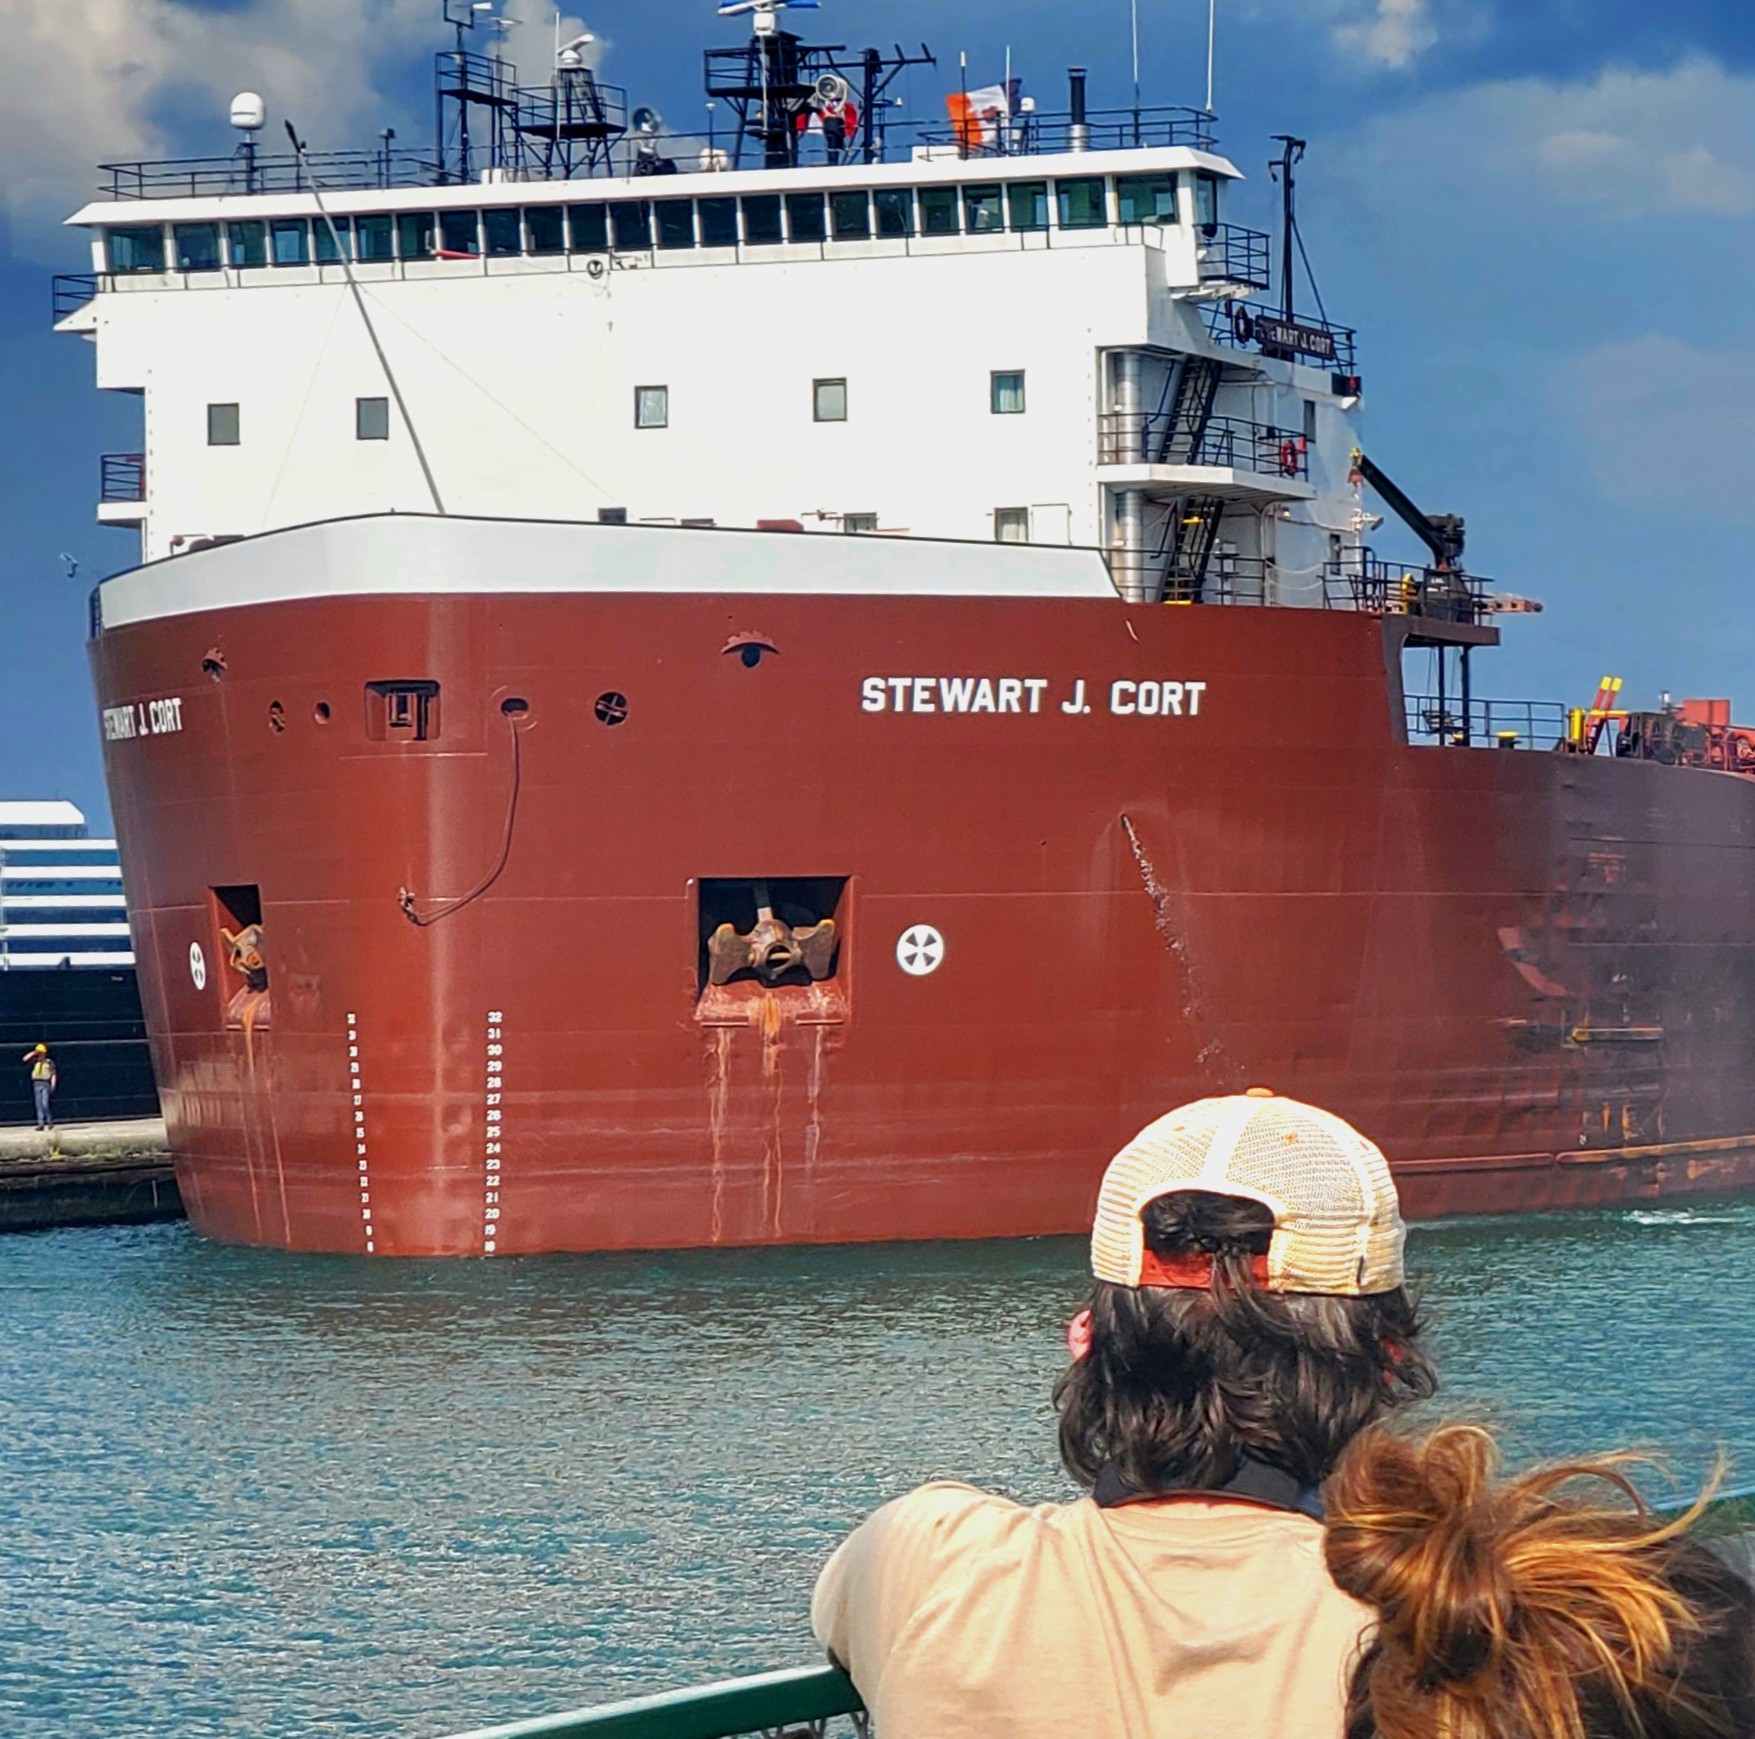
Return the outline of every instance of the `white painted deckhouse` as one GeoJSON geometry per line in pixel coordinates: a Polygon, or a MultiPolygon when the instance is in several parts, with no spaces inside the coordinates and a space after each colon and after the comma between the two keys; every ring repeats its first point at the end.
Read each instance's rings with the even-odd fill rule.
{"type": "Polygon", "coordinates": [[[116,839],[90,837],[83,813],[69,801],[0,801],[0,971],[70,967],[133,967],[134,961],[116,839]]]}
{"type": "Polygon", "coordinates": [[[260,102],[240,100],[247,141],[231,158],[109,166],[106,195],[69,220],[91,233],[91,272],[57,281],[58,329],[95,339],[99,386],[142,398],[139,450],[105,459],[100,519],[140,529],[143,560],[310,521],[388,511],[682,526],[758,527],[1075,546],[1101,550],[1124,596],[1351,606],[1372,570],[1352,461],[1359,390],[1352,331],[1296,309],[1266,234],[1229,221],[1239,170],[1215,148],[1213,116],[1198,110],[1089,111],[1076,69],[1065,114],[1041,114],[1004,86],[997,108],[953,100],[950,124],[900,123],[886,90],[905,64],[936,93],[956,79],[913,56],[850,55],[801,43],[763,0],[749,46],[710,52],[707,85],[734,121],[712,141],[671,135],[563,49],[547,83],[522,87],[506,62],[471,52],[464,26],[437,65],[441,131],[433,155],[257,153],[260,102]]]}

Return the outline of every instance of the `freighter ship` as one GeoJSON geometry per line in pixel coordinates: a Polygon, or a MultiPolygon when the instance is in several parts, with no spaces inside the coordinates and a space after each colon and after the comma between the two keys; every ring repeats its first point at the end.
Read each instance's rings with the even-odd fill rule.
{"type": "Polygon", "coordinates": [[[1302,143],[1280,142],[1281,249],[1227,215],[1238,175],[1206,110],[1093,110],[1075,68],[1064,113],[1043,112],[1013,82],[951,93],[943,123],[902,121],[891,85],[930,56],[813,45],[781,0],[745,0],[749,40],[705,56],[716,133],[685,139],[599,77],[582,38],[533,86],[470,33],[491,9],[454,4],[432,156],[260,149],[265,104],[241,96],[232,157],[110,167],[107,196],[82,210],[94,272],[59,285],[59,326],[96,339],[100,386],[144,395],[144,450],[107,461],[103,518],[140,527],[144,563],[95,593],[90,647],[155,1055],[185,1203],[205,1233],[267,1245],[406,1256],[1057,1233],[1086,1224],[1104,1156],[1167,1104],[1260,1083],[1332,1106],[1382,1141],[1418,1216],[1670,1198],[1755,1184],[1755,834],[1754,742],[1716,701],[1627,712],[1610,681],[1588,709],[1484,700],[1475,664],[1520,604],[1465,571],[1461,521],[1423,513],[1360,448],[1355,333],[1299,309],[1294,181],[1302,143]],[[1380,506],[1425,546],[1412,566],[1376,553],[1380,506]]]}

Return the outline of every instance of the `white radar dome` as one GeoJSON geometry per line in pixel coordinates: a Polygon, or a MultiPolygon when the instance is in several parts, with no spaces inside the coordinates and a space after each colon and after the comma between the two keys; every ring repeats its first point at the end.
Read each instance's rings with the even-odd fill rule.
{"type": "Polygon", "coordinates": [[[230,124],[239,130],[252,131],[263,129],[267,121],[267,110],[264,98],[255,92],[242,92],[233,99],[230,112],[230,124]]]}

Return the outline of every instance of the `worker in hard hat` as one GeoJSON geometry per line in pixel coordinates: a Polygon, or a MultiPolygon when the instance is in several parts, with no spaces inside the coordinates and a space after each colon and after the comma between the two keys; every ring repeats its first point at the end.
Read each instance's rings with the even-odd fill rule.
{"type": "Polygon", "coordinates": [[[37,1129],[41,1131],[53,1131],[52,1096],[58,1084],[58,1076],[55,1065],[46,1045],[40,1042],[24,1055],[23,1061],[29,1069],[32,1088],[37,1129]]]}

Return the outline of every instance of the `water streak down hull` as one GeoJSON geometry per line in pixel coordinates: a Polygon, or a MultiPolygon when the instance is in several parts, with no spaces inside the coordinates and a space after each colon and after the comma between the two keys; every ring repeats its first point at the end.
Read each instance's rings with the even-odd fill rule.
{"type": "Polygon", "coordinates": [[[1105,1158],[1141,1124],[1185,1098],[1262,1083],[1334,1107],[1383,1143],[1415,1216],[1653,1200],[1755,1185],[1755,784],[1726,774],[1552,754],[1410,747],[1396,739],[1401,698],[1382,623],[1368,616],[1278,609],[1125,608],[1111,600],[493,591],[324,596],[208,608],[108,627],[92,645],[100,702],[141,727],[105,745],[154,1051],[185,1202],[204,1233],[264,1245],[402,1256],[1044,1234],[1086,1225],[1105,1158]],[[700,879],[845,878],[837,974],[827,985],[703,987],[700,879]],[[944,713],[944,689],[883,686],[885,711],[869,711],[868,678],[936,675],[1045,680],[1014,712],[944,713]],[[257,1000],[224,964],[220,889],[259,888],[270,991],[257,1000]],[[409,678],[440,685],[438,734],[426,742],[372,738],[368,684],[409,678]],[[1205,683],[1197,717],[1112,713],[1114,682],[1205,683]],[[898,965],[898,939],[918,925],[940,932],[943,963],[918,977],[898,965]],[[479,897],[421,927],[398,904],[429,916],[487,879],[504,851],[504,868],[479,897]]]}

